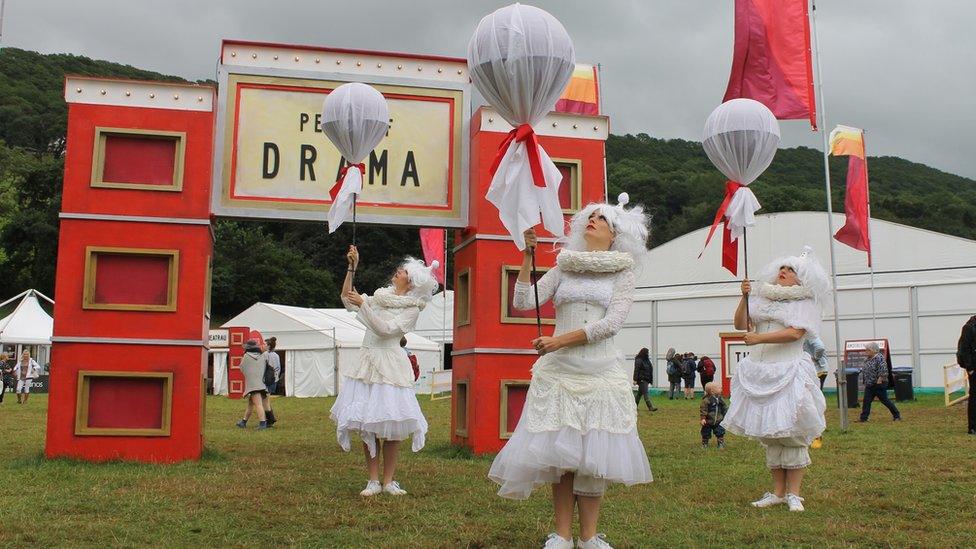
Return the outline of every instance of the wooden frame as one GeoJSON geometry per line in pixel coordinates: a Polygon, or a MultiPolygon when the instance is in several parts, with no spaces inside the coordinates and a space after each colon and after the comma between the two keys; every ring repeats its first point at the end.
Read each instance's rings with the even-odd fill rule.
{"type": "MultiPolygon", "coordinates": [[[[508,297],[509,289],[508,276],[511,272],[518,273],[522,267],[513,265],[502,265],[501,272],[501,295],[500,322],[504,324],[536,324],[535,316],[522,318],[510,316],[508,297]]],[[[537,281],[547,272],[550,270],[550,267],[536,267],[537,281]]],[[[549,318],[543,317],[540,322],[544,325],[555,325],[555,318],[549,318]]]]}
{"type": "Polygon", "coordinates": [[[973,388],[969,387],[968,376],[965,370],[959,367],[957,363],[943,365],[944,395],[945,405],[947,408],[964,401],[968,399],[970,392],[973,388]],[[950,372],[953,368],[957,368],[960,374],[951,378],[950,372]],[[953,399],[952,394],[962,390],[963,395],[953,399]]]}
{"type": "Polygon", "coordinates": [[[531,384],[529,380],[509,379],[502,379],[500,382],[500,397],[499,420],[499,438],[504,439],[508,439],[512,437],[513,432],[507,430],[508,418],[508,401],[509,389],[513,387],[527,387],[531,384]]]}
{"type": "Polygon", "coordinates": [[[231,394],[243,393],[244,385],[244,380],[229,380],[229,388],[228,393],[231,394]]]}
{"type": "Polygon", "coordinates": [[[454,383],[454,388],[452,402],[454,409],[456,421],[454,432],[455,435],[461,437],[468,437],[468,422],[469,416],[468,412],[469,380],[459,380],[454,383]]]}
{"type": "Polygon", "coordinates": [[[244,334],[240,332],[231,332],[229,339],[230,339],[229,344],[230,345],[242,346],[244,343],[244,334]]]}
{"type": "Polygon", "coordinates": [[[557,166],[562,164],[571,166],[570,191],[571,203],[570,208],[562,208],[563,214],[574,214],[582,209],[581,199],[582,191],[582,162],[578,159],[552,158],[552,160],[557,166]]]}
{"type": "Polygon", "coordinates": [[[95,127],[95,133],[90,186],[94,188],[105,188],[147,190],[170,192],[182,192],[184,173],[184,165],[186,142],[186,133],[160,130],[148,130],[127,128],[95,127]],[[126,137],[133,136],[148,139],[170,140],[175,141],[174,168],[171,185],[158,185],[142,183],[132,183],[108,182],[104,181],[105,146],[108,136],[119,136],[126,137]]]}
{"type": "Polygon", "coordinates": [[[456,273],[455,296],[455,326],[469,325],[471,323],[472,283],[471,269],[469,267],[460,270],[456,273]],[[458,299],[460,296],[460,303],[458,299]]]}
{"type": "Polygon", "coordinates": [[[83,297],[83,309],[140,311],[175,312],[177,308],[177,298],[179,263],[179,250],[167,249],[151,249],[135,248],[88,246],[86,249],[83,297]],[[97,257],[99,253],[119,255],[156,256],[169,257],[167,300],[166,304],[147,304],[99,303],[95,302],[96,275],[97,269],[97,257]]]}
{"type": "Polygon", "coordinates": [[[173,395],[173,372],[138,372],[98,371],[80,370],[78,374],[78,388],[75,421],[75,435],[82,436],[169,436],[171,432],[171,415],[173,395]],[[160,379],[163,383],[163,396],[161,410],[161,428],[109,428],[89,427],[88,423],[90,388],[90,379],[100,377],[149,379],[160,379]]]}

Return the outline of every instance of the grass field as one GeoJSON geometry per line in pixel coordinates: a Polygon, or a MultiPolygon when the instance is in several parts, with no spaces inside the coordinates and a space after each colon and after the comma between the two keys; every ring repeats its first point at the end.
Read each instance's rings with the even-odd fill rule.
{"type": "MultiPolygon", "coordinates": [[[[266,432],[242,431],[232,426],[242,410],[242,403],[221,397],[207,397],[206,454],[201,462],[167,466],[120,463],[98,465],[42,458],[47,395],[34,395],[28,405],[19,407],[10,393],[0,407],[0,545],[117,546],[159,546],[298,545],[329,547],[537,547],[551,528],[548,490],[540,490],[524,503],[500,499],[486,476],[491,457],[473,457],[449,445],[449,401],[421,401],[431,426],[426,449],[417,454],[403,452],[398,477],[409,495],[399,498],[381,496],[366,501],[357,495],[366,480],[361,453],[341,453],[326,414],[333,399],[276,399],[279,426],[266,432]]],[[[879,405],[869,424],[856,424],[844,435],[837,430],[837,410],[830,409],[824,448],[812,451],[814,463],[804,483],[807,512],[790,514],[784,506],[758,511],[747,504],[769,488],[758,443],[730,436],[727,451],[703,450],[698,446],[697,401],[670,401],[657,397],[658,412],[640,411],[639,426],[656,482],[635,488],[613,487],[608,492],[600,528],[617,547],[684,546],[874,546],[955,547],[976,545],[976,437],[965,435],[964,405],[946,410],[935,395],[900,404],[905,420],[895,424],[879,405]]]]}

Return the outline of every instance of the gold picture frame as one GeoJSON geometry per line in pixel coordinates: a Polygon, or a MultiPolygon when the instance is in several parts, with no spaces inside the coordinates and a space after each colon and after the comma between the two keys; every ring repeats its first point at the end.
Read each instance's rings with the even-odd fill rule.
{"type": "Polygon", "coordinates": [[[561,164],[571,166],[571,175],[569,183],[571,185],[570,190],[571,203],[569,208],[562,208],[563,213],[571,215],[576,213],[582,209],[581,199],[582,193],[582,161],[578,159],[558,158],[552,158],[552,161],[558,166],[561,164]]]}
{"type": "MultiPolygon", "coordinates": [[[[500,322],[504,324],[535,324],[536,320],[534,316],[528,317],[515,317],[510,315],[508,297],[510,287],[508,281],[510,273],[518,273],[522,267],[513,265],[502,265],[501,272],[501,295],[500,322]]],[[[547,272],[550,270],[550,267],[536,267],[537,281],[547,272]]],[[[555,325],[555,318],[547,318],[543,317],[540,322],[544,325],[555,325]]]]}
{"type": "Polygon", "coordinates": [[[171,436],[171,420],[173,384],[173,372],[133,372],[80,370],[78,374],[78,386],[75,421],[75,434],[81,436],[171,436]],[[90,390],[90,383],[93,378],[107,378],[105,377],[139,379],[159,379],[163,384],[163,394],[161,410],[161,422],[159,428],[110,428],[90,427],[88,423],[90,390]]]}
{"type": "Polygon", "coordinates": [[[471,276],[471,268],[467,267],[456,272],[455,299],[455,326],[469,325],[471,322],[472,285],[471,276]]]}
{"type": "Polygon", "coordinates": [[[186,132],[125,128],[103,127],[97,126],[95,130],[90,187],[99,188],[150,190],[168,192],[181,192],[183,185],[186,142],[186,132]],[[133,136],[145,139],[153,139],[173,141],[175,146],[174,157],[174,170],[172,176],[172,185],[158,185],[145,183],[127,182],[110,182],[104,180],[105,156],[106,140],[111,136],[129,137],[133,136]]]}
{"type": "Polygon", "coordinates": [[[514,431],[508,431],[508,399],[510,387],[527,387],[531,384],[529,380],[511,379],[502,379],[500,382],[500,397],[499,420],[499,438],[504,439],[510,439],[514,431]]]}
{"type": "Polygon", "coordinates": [[[468,437],[468,396],[469,380],[460,380],[455,382],[452,401],[454,408],[455,423],[454,434],[459,437],[468,437]]]}
{"type": "Polygon", "coordinates": [[[118,247],[86,246],[83,297],[83,309],[167,312],[175,312],[177,308],[177,299],[179,260],[180,250],[118,247]],[[115,303],[99,303],[95,301],[97,262],[99,254],[150,256],[169,257],[168,273],[167,300],[166,304],[137,304],[115,303]]]}

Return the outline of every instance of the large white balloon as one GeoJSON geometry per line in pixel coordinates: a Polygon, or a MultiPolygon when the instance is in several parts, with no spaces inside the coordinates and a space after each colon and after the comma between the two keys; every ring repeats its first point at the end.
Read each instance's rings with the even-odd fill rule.
{"type": "Polygon", "coordinates": [[[542,120],[554,107],[569,81],[575,66],[575,52],[571,39],[562,24],[548,12],[532,6],[514,4],[499,9],[482,19],[469,43],[467,58],[473,84],[493,108],[516,129],[524,125],[503,150],[486,197],[499,211],[499,218],[519,248],[524,249],[523,231],[537,224],[540,218],[548,231],[559,236],[563,235],[564,221],[558,195],[561,174],[544,149],[537,145],[531,126],[542,120]]]}
{"type": "MultiPolygon", "coordinates": [[[[386,135],[389,127],[389,112],[387,102],[380,92],[368,85],[360,83],[348,83],[338,87],[328,94],[324,101],[321,122],[322,130],[347,161],[353,164],[360,164],[386,135]]],[[[330,233],[334,232],[351,214],[355,198],[361,191],[363,174],[359,169],[354,167],[347,170],[343,177],[338,195],[334,199],[327,216],[330,233]]]]}
{"type": "Polygon", "coordinates": [[[754,100],[741,98],[724,102],[712,112],[706,121],[703,137],[703,147],[709,159],[727,178],[746,186],[736,191],[726,210],[726,217],[734,240],[741,236],[744,228],[754,224],[756,211],[762,207],[748,186],[766,170],[774,158],[780,139],[778,123],[772,112],[763,104],[754,100]]]}

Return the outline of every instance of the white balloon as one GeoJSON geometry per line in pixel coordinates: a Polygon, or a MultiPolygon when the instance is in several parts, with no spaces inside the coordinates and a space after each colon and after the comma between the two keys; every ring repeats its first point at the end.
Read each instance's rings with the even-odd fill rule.
{"type": "Polygon", "coordinates": [[[710,160],[727,178],[747,186],[766,170],[772,161],[777,149],[780,139],[778,123],[772,112],[763,104],[755,100],[741,98],[731,100],[722,104],[711,113],[706,121],[703,139],[703,147],[710,160]]]}
{"type": "Polygon", "coordinates": [[[328,94],[323,103],[321,123],[322,130],[347,161],[354,164],[362,162],[371,151],[376,147],[386,134],[389,128],[389,112],[387,102],[380,92],[368,85],[360,83],[348,83],[338,87],[328,94]]]}

